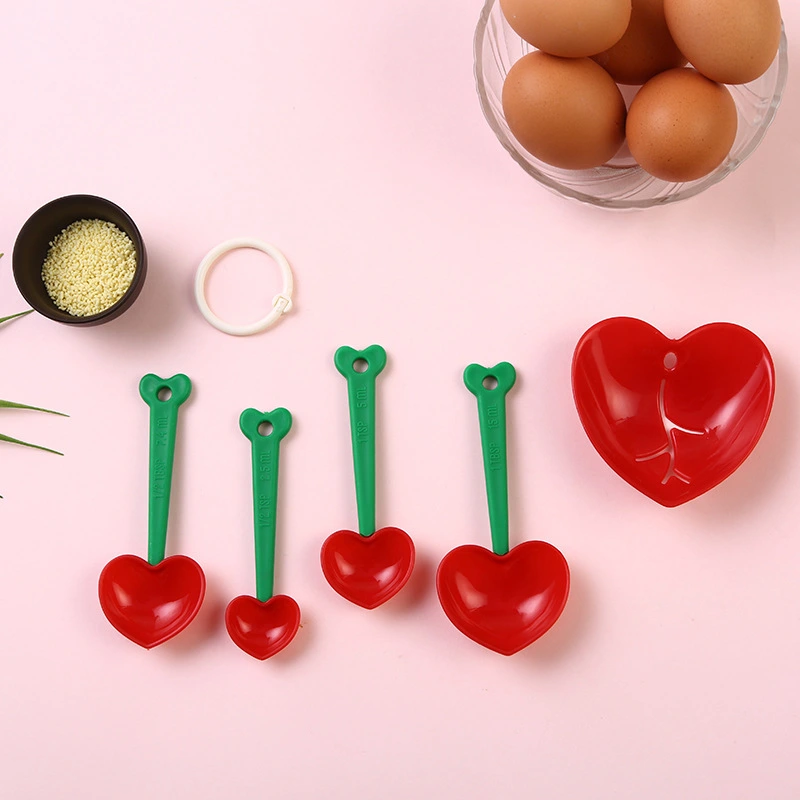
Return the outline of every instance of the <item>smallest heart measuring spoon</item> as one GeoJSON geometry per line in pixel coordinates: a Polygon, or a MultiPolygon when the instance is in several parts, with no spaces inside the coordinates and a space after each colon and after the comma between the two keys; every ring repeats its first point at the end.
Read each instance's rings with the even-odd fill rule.
{"type": "Polygon", "coordinates": [[[242,595],[235,598],[228,605],[225,615],[226,628],[233,642],[244,651],[255,658],[265,660],[285,648],[295,637],[300,625],[300,610],[295,600],[287,595],[274,595],[274,578],[280,444],[292,427],[291,413],[286,408],[278,408],[270,412],[262,412],[250,407],[241,413],[240,430],[251,443],[256,575],[256,597],[242,595]]]}
{"type": "Polygon", "coordinates": [[[386,365],[386,351],[378,344],[358,351],[350,347],[341,347],[335,352],[334,362],[337,369],[347,380],[359,531],[341,530],[329,535],[321,548],[321,566],[326,579],[335,591],[353,603],[369,610],[381,605],[399,592],[407,582],[413,570],[415,559],[415,548],[409,535],[397,527],[386,527],[376,530],[375,493],[375,391],[376,378],[386,365]]]}
{"type": "Polygon", "coordinates": [[[197,615],[204,597],[206,583],[203,571],[193,559],[183,555],[165,557],[169,510],[179,407],[187,400],[191,392],[191,382],[186,375],[178,374],[166,380],[150,373],[141,379],[139,393],[150,409],[148,561],[134,555],[118,556],[108,563],[100,575],[98,588],[101,607],[109,622],[123,635],[140,646],[150,649],[172,638],[185,629],[197,615]]]}
{"type": "Polygon", "coordinates": [[[516,371],[510,363],[503,362],[490,369],[472,363],[464,372],[464,384],[477,398],[493,551],[474,545],[460,546],[449,552],[441,561],[436,576],[437,593],[444,612],[455,627],[478,644],[504,655],[512,655],[526,647],[550,629],[562,613],[569,593],[569,568],[559,549],[543,541],[527,541],[509,550],[509,533],[506,416],[505,397],[516,381],[516,371]]]}

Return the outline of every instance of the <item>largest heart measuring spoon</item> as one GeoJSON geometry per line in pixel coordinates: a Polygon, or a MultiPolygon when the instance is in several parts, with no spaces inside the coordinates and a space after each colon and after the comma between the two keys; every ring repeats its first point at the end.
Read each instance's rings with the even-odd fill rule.
{"type": "Polygon", "coordinates": [[[102,609],[109,621],[121,634],[142,647],[152,648],[174,637],[188,626],[198,613],[205,593],[205,576],[199,565],[188,556],[178,555],[165,558],[168,520],[178,414],[178,410],[191,394],[191,382],[186,375],[178,374],[167,380],[149,373],[141,379],[139,390],[142,398],[150,408],[150,438],[148,555],[147,561],[135,555],[120,555],[106,565],[99,578],[99,598],[102,609]]]}
{"type": "Polygon", "coordinates": [[[509,550],[509,531],[506,414],[505,397],[516,381],[516,371],[510,363],[503,362],[490,369],[472,363],[464,372],[464,384],[477,398],[493,551],[474,545],[460,546],[448,553],[440,563],[436,578],[437,593],[444,612],[456,628],[475,642],[504,655],[511,655],[526,647],[550,629],[563,611],[569,591],[569,569],[564,556],[554,546],[542,541],[527,541],[509,550]]]}
{"type": "Polygon", "coordinates": [[[386,363],[386,351],[379,345],[373,345],[359,352],[350,347],[341,347],[335,352],[334,362],[337,370],[347,379],[359,531],[341,530],[330,535],[324,542],[321,552],[321,564],[324,575],[334,590],[353,603],[368,609],[381,605],[400,591],[409,579],[414,566],[415,548],[407,533],[397,527],[386,527],[376,530],[375,493],[375,382],[386,363]]]}

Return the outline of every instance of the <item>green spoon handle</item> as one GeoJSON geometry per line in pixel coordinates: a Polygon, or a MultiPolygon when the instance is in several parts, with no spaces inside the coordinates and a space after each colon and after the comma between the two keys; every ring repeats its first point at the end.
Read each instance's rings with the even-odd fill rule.
{"type": "Polygon", "coordinates": [[[334,362],[337,369],[347,380],[356,493],[359,533],[363,536],[371,536],[376,529],[375,497],[376,493],[375,472],[375,419],[376,379],[386,364],[386,351],[379,345],[372,345],[359,352],[350,347],[340,347],[335,353],[334,362]]]}
{"type": "Polygon", "coordinates": [[[286,408],[279,408],[267,413],[249,407],[240,416],[240,430],[251,441],[256,577],[256,597],[262,603],[272,598],[274,593],[274,583],[280,443],[292,427],[292,416],[286,408]]]}
{"type": "Polygon", "coordinates": [[[484,468],[493,552],[498,555],[505,555],[509,549],[508,483],[507,452],[506,396],[515,383],[516,371],[510,363],[503,361],[490,369],[477,364],[468,365],[464,373],[464,384],[477,398],[484,468]]]}
{"type": "Polygon", "coordinates": [[[179,374],[167,379],[149,373],[141,379],[139,387],[140,395],[150,409],[149,499],[148,540],[148,562],[153,565],[160,563],[165,557],[168,521],[178,415],[178,408],[189,398],[192,386],[187,375],[179,374]]]}

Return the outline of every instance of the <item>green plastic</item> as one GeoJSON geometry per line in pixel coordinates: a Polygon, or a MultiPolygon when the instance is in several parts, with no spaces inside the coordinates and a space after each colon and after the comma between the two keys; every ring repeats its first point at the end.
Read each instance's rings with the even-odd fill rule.
{"type": "Polygon", "coordinates": [[[270,412],[261,412],[253,408],[247,408],[240,416],[240,430],[251,441],[256,575],[256,597],[261,603],[272,599],[274,591],[275,551],[276,536],[280,443],[292,428],[292,416],[286,408],[278,408],[270,412]]]}
{"type": "Polygon", "coordinates": [[[385,367],[387,358],[385,349],[377,344],[358,351],[344,345],[335,352],[334,361],[336,368],[347,379],[359,533],[364,537],[370,536],[376,531],[375,435],[375,416],[376,378],[385,367]]]}
{"type": "Polygon", "coordinates": [[[190,379],[186,375],[178,374],[168,379],[164,379],[151,373],[141,379],[139,387],[140,395],[150,409],[149,505],[148,534],[148,562],[153,566],[164,560],[165,554],[177,426],[178,409],[190,396],[192,387],[190,379]]]}
{"type": "Polygon", "coordinates": [[[506,396],[516,381],[516,370],[509,362],[502,362],[489,369],[474,363],[464,370],[464,384],[477,398],[484,468],[493,552],[498,555],[505,555],[509,550],[508,474],[507,455],[506,396]]]}

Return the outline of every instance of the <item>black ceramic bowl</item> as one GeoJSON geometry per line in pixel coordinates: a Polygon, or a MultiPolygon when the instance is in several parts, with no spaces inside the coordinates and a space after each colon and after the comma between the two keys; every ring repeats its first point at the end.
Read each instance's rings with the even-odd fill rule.
{"type": "Polygon", "coordinates": [[[137,226],[124,210],[108,200],[93,195],[70,195],[51,201],[36,211],[23,226],[18,235],[13,249],[13,273],[18,289],[31,307],[41,314],[56,321],[68,324],[90,326],[106,322],[119,316],[132,305],[143,287],[147,268],[147,260],[145,246],[137,226]],[[51,243],[58,234],[72,223],[82,219],[98,219],[111,222],[128,235],[136,250],[136,266],[132,283],[124,295],[114,304],[100,313],[87,316],[75,316],[58,308],[50,298],[42,278],[42,268],[51,243]]]}

